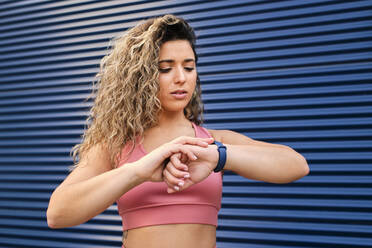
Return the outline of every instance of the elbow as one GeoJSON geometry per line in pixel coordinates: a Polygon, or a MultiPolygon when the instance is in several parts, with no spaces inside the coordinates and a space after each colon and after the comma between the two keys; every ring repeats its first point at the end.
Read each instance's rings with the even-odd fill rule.
{"type": "Polygon", "coordinates": [[[53,211],[48,208],[46,215],[47,219],[47,224],[49,228],[53,229],[62,228],[62,227],[58,220],[60,219],[57,214],[53,213],[53,211]]]}
{"type": "Polygon", "coordinates": [[[65,207],[62,207],[50,206],[50,204],[46,212],[46,216],[47,224],[49,228],[54,229],[66,228],[76,226],[81,224],[85,221],[88,221],[77,216],[77,214],[73,209],[65,207]]]}
{"type": "Polygon", "coordinates": [[[284,184],[285,184],[293,182],[302,178],[306,176],[310,173],[310,169],[308,165],[306,160],[301,154],[297,153],[297,158],[293,161],[295,161],[291,166],[289,169],[291,170],[291,173],[288,173],[287,176],[280,178],[276,181],[273,183],[284,184]]]}
{"type": "Polygon", "coordinates": [[[47,224],[49,228],[54,229],[61,228],[60,224],[61,214],[61,213],[56,206],[59,206],[57,205],[56,205],[53,199],[53,194],[50,199],[48,207],[46,211],[46,216],[47,224]]]}
{"type": "Polygon", "coordinates": [[[57,229],[58,227],[58,223],[54,217],[53,219],[53,215],[52,217],[47,211],[47,224],[49,228],[53,229],[57,229]]]}
{"type": "Polygon", "coordinates": [[[58,187],[53,193],[50,198],[48,207],[46,211],[46,219],[48,227],[52,229],[56,229],[68,227],[67,222],[71,209],[66,206],[65,201],[61,201],[60,199],[61,197],[56,194],[58,190],[58,187]]]}
{"type": "Polygon", "coordinates": [[[68,213],[68,210],[61,208],[63,209],[54,206],[54,207],[49,205],[48,210],[47,208],[46,214],[47,224],[49,228],[54,229],[64,228],[73,226],[74,225],[67,220],[69,220],[68,215],[65,214],[68,213]]]}
{"type": "Polygon", "coordinates": [[[310,170],[306,160],[301,154],[297,153],[298,156],[297,157],[295,165],[293,170],[292,179],[291,177],[288,181],[288,183],[291,182],[298,180],[306,176],[310,173],[310,170]]]}
{"type": "Polygon", "coordinates": [[[299,178],[301,178],[308,175],[310,173],[310,169],[306,160],[300,153],[299,155],[299,178]]]}
{"type": "Polygon", "coordinates": [[[48,227],[51,229],[57,229],[62,227],[59,227],[56,223],[52,221],[48,218],[47,221],[48,227]]]}
{"type": "Polygon", "coordinates": [[[307,161],[304,156],[299,153],[293,149],[289,147],[285,147],[290,151],[291,155],[290,156],[292,157],[291,168],[290,179],[289,177],[286,183],[288,183],[300,179],[306,176],[310,173],[310,169],[308,165],[307,161]]]}

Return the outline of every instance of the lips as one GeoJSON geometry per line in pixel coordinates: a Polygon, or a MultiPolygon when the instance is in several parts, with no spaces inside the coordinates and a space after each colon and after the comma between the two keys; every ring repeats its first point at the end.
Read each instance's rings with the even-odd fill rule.
{"type": "Polygon", "coordinates": [[[172,91],[171,94],[175,99],[179,100],[183,100],[187,98],[187,91],[182,89],[177,89],[179,90],[172,91]]]}
{"type": "Polygon", "coordinates": [[[185,94],[188,92],[185,90],[179,89],[181,90],[176,90],[170,93],[173,94],[185,94]]]}

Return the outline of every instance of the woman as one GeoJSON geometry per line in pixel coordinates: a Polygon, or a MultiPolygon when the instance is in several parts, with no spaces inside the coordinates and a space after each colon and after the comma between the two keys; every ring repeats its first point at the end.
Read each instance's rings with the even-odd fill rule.
{"type": "Polygon", "coordinates": [[[226,130],[208,130],[201,127],[203,106],[201,100],[200,84],[196,68],[195,37],[193,29],[182,19],[169,14],[142,23],[128,31],[124,36],[117,40],[111,53],[102,60],[99,76],[99,87],[89,119],[89,125],[84,135],[83,142],[74,148],[74,158],[79,157],[79,161],[72,172],[52,194],[47,212],[48,224],[51,228],[69,227],[83,223],[102,212],[117,200],[119,213],[123,219],[123,247],[130,248],[148,247],[163,248],[215,247],[216,239],[217,214],[221,204],[222,176],[224,170],[230,170],[247,178],[276,183],[287,183],[307,175],[309,170],[305,158],[287,146],[257,141],[238,133],[226,130]]]}

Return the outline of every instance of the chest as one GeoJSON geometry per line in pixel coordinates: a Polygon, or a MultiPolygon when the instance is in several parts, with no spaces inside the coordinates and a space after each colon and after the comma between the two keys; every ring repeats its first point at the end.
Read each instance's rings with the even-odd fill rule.
{"type": "Polygon", "coordinates": [[[142,145],[147,154],[148,153],[154,150],[160,146],[166,143],[170,142],[179,137],[182,136],[196,137],[196,133],[192,127],[188,127],[190,128],[181,128],[178,130],[166,130],[154,129],[146,131],[142,144],[142,145]]]}

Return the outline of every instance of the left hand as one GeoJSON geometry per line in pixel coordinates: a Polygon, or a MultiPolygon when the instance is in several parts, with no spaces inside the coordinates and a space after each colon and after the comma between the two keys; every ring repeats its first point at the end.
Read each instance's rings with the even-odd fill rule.
{"type": "Polygon", "coordinates": [[[164,180],[168,186],[167,193],[173,193],[182,190],[186,189],[192,185],[200,182],[209,176],[213,171],[217,164],[219,155],[217,149],[217,145],[210,145],[207,147],[200,147],[191,145],[187,145],[193,153],[197,156],[197,160],[191,160],[186,156],[185,156],[180,153],[174,154],[171,156],[170,161],[166,166],[163,171],[164,180]],[[187,171],[185,171],[185,166],[187,166],[187,171]]]}
{"type": "Polygon", "coordinates": [[[207,147],[213,140],[209,138],[197,138],[182,136],[160,146],[154,150],[147,154],[139,160],[133,163],[136,169],[136,175],[143,181],[159,182],[163,181],[163,174],[162,174],[164,167],[163,162],[168,158],[175,154],[181,154],[191,161],[196,159],[195,155],[191,148],[198,147],[207,147]]]}

